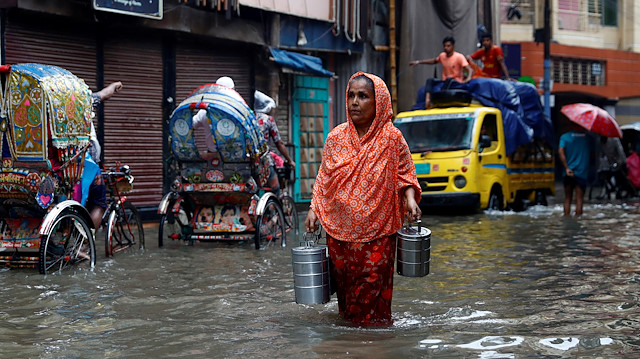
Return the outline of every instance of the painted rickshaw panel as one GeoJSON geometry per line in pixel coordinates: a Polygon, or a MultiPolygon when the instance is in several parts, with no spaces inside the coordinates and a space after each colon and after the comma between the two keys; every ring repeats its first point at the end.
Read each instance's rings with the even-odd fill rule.
{"type": "Polygon", "coordinates": [[[171,139],[171,147],[174,157],[178,160],[180,174],[173,187],[181,194],[171,207],[163,210],[177,213],[181,205],[191,209],[193,214],[190,225],[194,228],[192,239],[205,238],[200,234],[214,232],[237,233],[255,231],[255,208],[250,208],[258,190],[258,186],[265,186],[269,170],[267,158],[268,149],[253,112],[237,92],[226,87],[208,83],[193,91],[172,113],[169,124],[171,139]],[[196,143],[192,118],[199,109],[206,109],[216,150],[212,153],[199,152],[196,143]]]}
{"type": "Polygon", "coordinates": [[[197,150],[193,128],[192,116],[194,115],[194,109],[206,109],[216,147],[223,161],[228,162],[241,162],[260,155],[266,151],[266,144],[258,126],[254,114],[237,92],[219,85],[206,85],[196,90],[192,94],[179,104],[172,114],[169,126],[172,140],[171,144],[173,154],[178,160],[185,161],[202,159],[197,150]]]}
{"type": "MultiPolygon", "coordinates": [[[[37,251],[40,244],[41,227],[49,209],[54,208],[56,193],[70,192],[74,180],[80,179],[83,161],[77,160],[65,168],[59,186],[69,185],[64,189],[55,190],[56,183],[50,180],[53,169],[52,161],[62,161],[72,158],[76,150],[88,144],[92,112],[91,91],[85,83],[67,70],[54,66],[29,63],[12,65],[9,72],[3,75],[3,84],[0,96],[1,113],[0,122],[0,147],[2,151],[2,165],[0,169],[0,251],[11,249],[27,249],[27,253],[37,251]],[[51,193],[40,193],[44,186],[50,189],[51,193]]],[[[21,261],[37,261],[37,257],[27,257],[21,261]]],[[[63,201],[68,197],[64,195],[56,199],[63,201]]]]}
{"type": "Polygon", "coordinates": [[[18,161],[41,161],[47,159],[47,142],[49,139],[55,148],[65,148],[71,145],[87,145],[90,128],[88,120],[92,116],[91,97],[91,91],[85,83],[68,71],[58,67],[38,64],[20,64],[12,66],[4,100],[5,110],[12,125],[10,133],[13,151],[12,156],[18,161]],[[47,127],[47,118],[50,122],[47,127]]]}

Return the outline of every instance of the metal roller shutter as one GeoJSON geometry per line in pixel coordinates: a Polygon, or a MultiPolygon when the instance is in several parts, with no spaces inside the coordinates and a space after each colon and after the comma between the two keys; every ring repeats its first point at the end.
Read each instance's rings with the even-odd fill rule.
{"type": "Polygon", "coordinates": [[[163,166],[162,139],[162,90],[163,82],[162,59],[162,45],[160,39],[151,37],[134,37],[127,33],[126,40],[124,36],[104,39],[104,85],[117,81],[123,81],[123,90],[104,103],[104,157],[105,167],[112,166],[117,161],[130,165],[135,178],[134,189],[127,197],[138,207],[157,207],[162,197],[163,166]]]}
{"type": "Polygon", "coordinates": [[[96,79],[96,49],[95,34],[91,28],[85,25],[75,24],[75,31],[72,24],[53,21],[30,21],[17,16],[8,18],[5,30],[5,64],[28,63],[39,63],[59,66],[66,69],[85,81],[90,88],[95,91],[96,79]],[[82,32],[78,32],[77,28],[82,28],[82,32]]]}
{"type": "Polygon", "coordinates": [[[178,44],[176,51],[176,88],[177,104],[184,100],[190,92],[204,84],[209,83],[214,83],[220,76],[229,76],[234,80],[235,88],[247,102],[252,98],[251,89],[251,65],[250,56],[232,51],[226,48],[223,55],[220,50],[220,45],[216,48],[206,48],[194,43],[186,43],[182,42],[178,44]]]}

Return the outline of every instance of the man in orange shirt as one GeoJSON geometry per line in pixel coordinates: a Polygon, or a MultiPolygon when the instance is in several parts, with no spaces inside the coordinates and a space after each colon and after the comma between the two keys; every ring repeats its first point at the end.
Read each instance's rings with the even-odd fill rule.
{"type": "MultiPolygon", "coordinates": [[[[446,80],[450,78],[461,83],[465,83],[472,79],[473,73],[472,69],[464,55],[458,52],[454,51],[455,47],[455,40],[452,36],[448,36],[443,39],[443,47],[444,51],[435,58],[411,61],[409,65],[413,67],[419,64],[432,64],[441,63],[443,68],[442,75],[442,81],[446,80]],[[466,70],[466,75],[463,76],[463,69],[466,70]]],[[[430,104],[431,81],[427,81],[426,98],[425,106],[428,108],[430,104]]]]}
{"type": "Polygon", "coordinates": [[[443,67],[442,80],[446,80],[448,78],[452,78],[461,83],[466,83],[472,78],[473,72],[466,58],[461,53],[454,51],[455,47],[455,40],[452,36],[448,36],[443,39],[443,45],[444,51],[434,58],[429,59],[410,61],[409,66],[415,66],[419,64],[432,64],[441,63],[443,67]],[[467,70],[466,76],[463,77],[463,69],[467,70]]]}
{"type": "Polygon", "coordinates": [[[502,50],[499,46],[493,44],[492,35],[486,32],[482,37],[482,48],[478,50],[470,56],[467,56],[467,60],[471,63],[474,60],[481,60],[483,65],[482,72],[486,77],[495,78],[501,78],[501,74],[504,74],[506,80],[511,80],[506,66],[504,62],[504,58],[502,50]]]}

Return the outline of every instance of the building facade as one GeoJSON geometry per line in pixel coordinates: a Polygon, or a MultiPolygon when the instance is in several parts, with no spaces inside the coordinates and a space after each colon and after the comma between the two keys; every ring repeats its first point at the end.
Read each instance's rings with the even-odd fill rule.
{"type": "MultiPolygon", "coordinates": [[[[607,109],[621,125],[640,121],[640,41],[640,25],[635,21],[640,15],[640,2],[633,0],[550,0],[551,43],[550,48],[552,90],[552,117],[558,117],[562,105],[574,102],[589,102],[607,109]]],[[[500,36],[511,73],[513,77],[529,76],[539,85],[543,77],[544,53],[543,43],[535,41],[535,30],[544,27],[544,0],[526,0],[520,1],[500,0],[500,36]]]]}
{"type": "Polygon", "coordinates": [[[147,216],[151,216],[169,185],[166,174],[170,156],[167,139],[168,118],[175,106],[193,90],[222,76],[233,77],[238,91],[252,108],[254,90],[265,92],[278,101],[277,119],[283,139],[291,148],[298,164],[295,198],[308,202],[326,133],[336,124],[344,121],[344,89],[349,76],[357,69],[377,65],[378,73],[385,71],[385,64],[379,60],[384,55],[363,46],[373,38],[374,7],[356,0],[282,1],[242,0],[237,1],[153,0],[156,9],[114,9],[116,2],[97,0],[11,0],[0,2],[1,47],[0,59],[3,64],[34,62],[60,66],[81,77],[94,92],[114,81],[123,81],[123,90],[103,105],[94,120],[103,149],[103,162],[107,168],[118,162],[130,165],[136,178],[134,190],[129,197],[147,216]],[[274,61],[270,49],[276,49],[316,56],[322,60],[322,68],[334,76],[320,75],[308,70],[283,65],[274,61]]]}

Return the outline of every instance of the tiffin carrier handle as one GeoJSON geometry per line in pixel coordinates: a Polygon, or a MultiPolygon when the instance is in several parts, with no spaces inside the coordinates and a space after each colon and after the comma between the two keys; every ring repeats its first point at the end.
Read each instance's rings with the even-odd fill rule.
{"type": "Polygon", "coordinates": [[[410,222],[405,219],[404,223],[404,227],[407,233],[421,233],[422,231],[422,224],[421,219],[416,220],[415,222],[410,222]],[[413,223],[417,224],[418,229],[417,231],[413,229],[414,228],[410,225],[413,223]]]}
{"type": "Polygon", "coordinates": [[[309,248],[314,247],[318,242],[320,238],[320,228],[319,228],[314,232],[305,232],[303,235],[302,241],[300,242],[300,246],[303,246],[309,248]]]}

